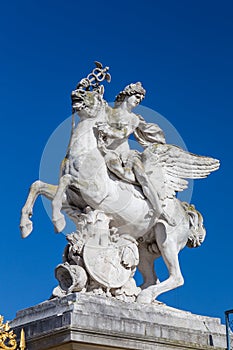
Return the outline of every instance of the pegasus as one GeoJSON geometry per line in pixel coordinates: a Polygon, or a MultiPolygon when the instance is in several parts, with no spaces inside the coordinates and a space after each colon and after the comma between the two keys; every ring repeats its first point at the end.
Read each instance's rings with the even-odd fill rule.
{"type": "Polygon", "coordinates": [[[219,168],[219,161],[209,157],[198,156],[185,151],[178,147],[166,144],[152,144],[146,148],[142,154],[142,159],[145,171],[151,182],[158,190],[159,195],[163,200],[164,209],[174,218],[174,225],[169,225],[167,221],[159,216],[152,209],[151,203],[145,196],[142,189],[139,185],[129,183],[118,177],[108,169],[103,155],[98,146],[98,125],[106,122],[108,118],[109,108],[101,93],[95,90],[87,91],[80,87],[72,92],[72,104],[73,110],[80,118],[78,124],[73,127],[66,156],[62,163],[60,177],[58,186],[51,185],[38,180],[32,184],[28,197],[22,211],[21,221],[20,225],[23,238],[28,236],[32,230],[31,218],[35,201],[40,194],[51,200],[53,212],[52,218],[56,232],[61,232],[66,224],[64,216],[60,211],[64,210],[77,225],[79,216],[87,206],[95,210],[100,210],[111,217],[111,226],[116,227],[119,235],[127,234],[139,241],[139,262],[138,269],[142,273],[144,281],[141,291],[136,301],[144,303],[150,303],[161,294],[182,285],[184,281],[181,272],[178,257],[179,252],[186,246],[199,246],[205,238],[205,231],[201,214],[192,206],[182,202],[176,198],[176,192],[184,190],[187,186],[186,178],[203,178],[219,168]],[[154,260],[161,256],[167,267],[169,274],[168,278],[160,283],[154,269],[154,260]]]}

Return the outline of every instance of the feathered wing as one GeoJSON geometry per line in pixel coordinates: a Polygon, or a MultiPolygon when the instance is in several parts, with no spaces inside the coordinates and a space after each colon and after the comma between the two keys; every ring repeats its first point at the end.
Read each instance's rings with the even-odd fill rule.
{"type": "Polygon", "coordinates": [[[148,177],[153,184],[158,189],[158,193],[161,199],[174,196],[176,192],[182,191],[188,187],[188,182],[184,179],[198,179],[207,177],[211,172],[215,171],[219,168],[220,164],[218,160],[210,157],[203,156],[199,156],[183,150],[177,146],[166,144],[154,144],[150,146],[143,152],[142,157],[146,173],[148,177]]]}

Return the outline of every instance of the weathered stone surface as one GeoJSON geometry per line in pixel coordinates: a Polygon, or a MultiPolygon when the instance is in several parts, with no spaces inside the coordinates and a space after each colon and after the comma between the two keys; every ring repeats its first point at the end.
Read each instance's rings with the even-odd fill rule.
{"type": "Polygon", "coordinates": [[[219,168],[219,161],[214,158],[196,155],[186,151],[175,145],[167,144],[163,130],[156,124],[146,122],[143,117],[133,112],[145,96],[145,90],[140,82],[128,84],[117,96],[113,108],[104,99],[104,91],[103,80],[110,82],[109,67],[104,68],[100,62],[95,62],[96,66],[93,71],[80,81],[71,95],[72,103],[72,121],[70,141],[61,166],[59,182],[57,186],[38,181],[33,183],[22,211],[20,227],[24,238],[31,234],[33,205],[40,194],[52,201],[52,218],[56,232],[62,232],[66,224],[65,218],[61,211],[64,210],[76,226],[76,230],[67,236],[69,243],[64,254],[65,260],[56,269],[56,274],[59,284],[53,291],[53,296],[61,297],[72,292],[91,292],[114,296],[125,301],[136,301],[150,304],[161,294],[182,285],[184,281],[180,268],[178,254],[185,246],[196,247],[201,245],[205,237],[205,230],[201,214],[192,205],[180,201],[175,195],[188,187],[188,179],[204,178],[219,168]],[[168,278],[160,283],[153,269],[153,261],[162,256],[168,270],[168,278]],[[136,288],[133,276],[137,266],[144,280],[141,291],[136,288]],[[145,149],[141,152],[130,148],[129,139],[133,134],[139,145],[145,149]],[[75,113],[80,119],[76,124],[75,113]]]}
{"type": "Polygon", "coordinates": [[[144,349],[148,350],[155,349],[226,349],[225,327],[221,325],[219,319],[198,315],[172,308],[162,304],[146,305],[135,303],[126,303],[109,297],[89,295],[82,293],[73,293],[63,297],[47,301],[30,308],[18,312],[16,317],[11,323],[11,327],[18,333],[23,326],[26,332],[27,346],[28,350],[67,349],[144,349]]]}

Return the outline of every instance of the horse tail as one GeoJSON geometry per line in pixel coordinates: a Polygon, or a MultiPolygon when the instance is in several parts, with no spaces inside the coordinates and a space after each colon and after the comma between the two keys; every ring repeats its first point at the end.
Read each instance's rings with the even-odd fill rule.
{"type": "Polygon", "coordinates": [[[206,235],[206,231],[203,224],[203,218],[201,214],[198,210],[196,210],[194,205],[186,203],[187,202],[182,202],[182,205],[189,217],[189,225],[190,233],[186,246],[190,248],[195,248],[200,246],[204,241],[206,235]]]}

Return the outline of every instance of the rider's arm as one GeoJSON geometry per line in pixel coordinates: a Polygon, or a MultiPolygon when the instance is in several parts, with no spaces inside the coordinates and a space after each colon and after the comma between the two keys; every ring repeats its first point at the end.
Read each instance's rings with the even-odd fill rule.
{"type": "Polygon", "coordinates": [[[130,125],[132,124],[127,124],[119,122],[119,123],[114,124],[110,125],[106,123],[101,123],[97,124],[97,127],[99,131],[100,131],[107,136],[111,138],[122,139],[128,137],[134,130],[134,128],[130,125]]]}

